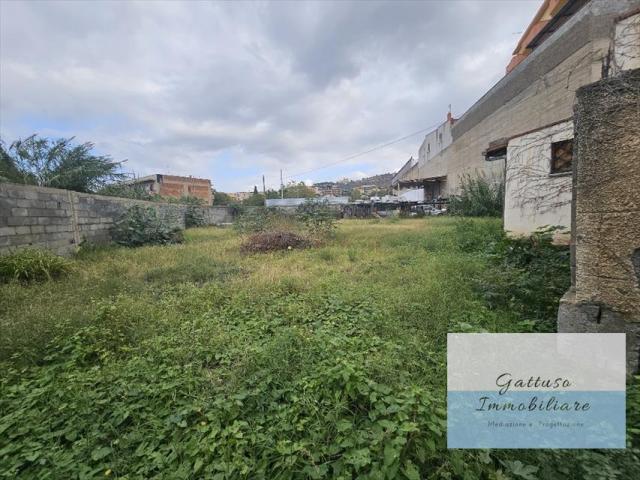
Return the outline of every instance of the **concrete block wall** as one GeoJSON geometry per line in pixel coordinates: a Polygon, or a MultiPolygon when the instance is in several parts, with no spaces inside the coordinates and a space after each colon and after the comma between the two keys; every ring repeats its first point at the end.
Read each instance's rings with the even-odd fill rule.
{"type": "MultiPolygon", "coordinates": [[[[151,206],[167,224],[184,228],[185,205],[152,202],[80,193],[64,190],[32,186],[0,183],[0,254],[24,247],[30,246],[48,249],[62,255],[71,254],[83,241],[99,244],[111,242],[110,230],[115,220],[132,205],[151,206]]],[[[232,222],[232,215],[227,207],[204,207],[198,207],[207,225],[216,225],[232,222]]]]}

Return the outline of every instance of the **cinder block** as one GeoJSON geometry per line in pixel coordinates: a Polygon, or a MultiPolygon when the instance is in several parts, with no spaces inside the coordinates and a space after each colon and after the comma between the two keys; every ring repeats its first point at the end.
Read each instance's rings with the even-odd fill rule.
{"type": "Polygon", "coordinates": [[[13,208],[17,206],[17,199],[13,198],[0,197],[0,208],[9,209],[13,208]]]}
{"type": "Polygon", "coordinates": [[[12,216],[27,216],[28,214],[28,210],[25,208],[12,208],[11,211],[12,216]]]}
{"type": "Polygon", "coordinates": [[[37,218],[33,217],[23,216],[18,216],[16,217],[9,217],[7,221],[8,225],[17,226],[31,225],[35,223],[37,223],[37,218]]]}
{"type": "Polygon", "coordinates": [[[12,238],[11,243],[14,245],[28,245],[33,244],[34,240],[34,238],[29,234],[25,234],[21,235],[17,235],[12,238]]]}
{"type": "Polygon", "coordinates": [[[38,199],[38,194],[36,191],[26,190],[22,192],[22,198],[36,200],[38,199]]]}

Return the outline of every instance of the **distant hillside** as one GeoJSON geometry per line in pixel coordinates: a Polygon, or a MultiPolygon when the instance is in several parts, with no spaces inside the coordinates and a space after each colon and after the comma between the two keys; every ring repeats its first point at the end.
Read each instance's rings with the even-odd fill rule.
{"type": "Polygon", "coordinates": [[[319,182],[314,185],[317,186],[327,186],[338,185],[343,189],[350,192],[353,189],[360,186],[369,185],[375,185],[381,189],[385,189],[389,187],[394,173],[385,173],[364,178],[357,180],[351,180],[345,179],[334,182],[319,182]]]}
{"type": "Polygon", "coordinates": [[[375,185],[381,188],[385,188],[389,187],[394,174],[392,173],[383,173],[385,174],[380,174],[369,177],[366,177],[359,180],[350,180],[347,182],[337,182],[345,185],[345,188],[349,190],[355,187],[366,185],[375,185]]]}

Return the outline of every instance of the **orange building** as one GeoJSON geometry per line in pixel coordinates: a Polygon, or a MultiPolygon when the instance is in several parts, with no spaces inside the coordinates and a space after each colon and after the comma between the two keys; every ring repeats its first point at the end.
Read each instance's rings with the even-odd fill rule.
{"type": "Polygon", "coordinates": [[[148,192],[153,195],[159,195],[165,197],[181,198],[182,197],[195,197],[201,199],[205,204],[210,205],[213,203],[212,189],[211,181],[209,179],[159,174],[155,174],[136,179],[128,183],[135,185],[140,185],[148,192]]]}

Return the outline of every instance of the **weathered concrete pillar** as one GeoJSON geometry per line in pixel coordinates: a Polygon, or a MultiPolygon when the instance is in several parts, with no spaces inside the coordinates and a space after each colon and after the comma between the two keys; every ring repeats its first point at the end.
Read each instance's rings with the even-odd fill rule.
{"type": "Polygon", "coordinates": [[[637,372],[640,364],[640,68],[615,77],[597,82],[578,89],[574,112],[575,129],[574,148],[574,203],[572,229],[572,263],[574,267],[572,287],[562,299],[558,315],[558,332],[625,332],[627,336],[627,357],[628,373],[637,372]]]}

